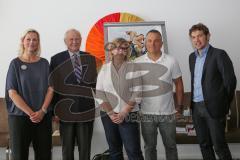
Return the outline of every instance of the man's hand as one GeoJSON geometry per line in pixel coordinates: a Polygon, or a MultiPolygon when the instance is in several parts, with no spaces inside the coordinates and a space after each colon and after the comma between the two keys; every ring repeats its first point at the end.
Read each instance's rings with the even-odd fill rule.
{"type": "Polygon", "coordinates": [[[177,113],[176,111],[175,115],[176,119],[178,119],[182,117],[183,115],[183,110],[184,106],[182,105],[178,105],[176,108],[177,113]]]}

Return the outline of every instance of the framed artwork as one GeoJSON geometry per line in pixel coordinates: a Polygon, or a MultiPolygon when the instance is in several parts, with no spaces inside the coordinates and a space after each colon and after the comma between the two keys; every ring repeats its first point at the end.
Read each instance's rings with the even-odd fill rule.
{"type": "MultiPolygon", "coordinates": [[[[162,35],[163,44],[162,51],[168,54],[168,50],[167,37],[165,23],[164,21],[152,21],[150,22],[138,22],[124,23],[112,22],[108,23],[104,23],[104,44],[108,44],[106,43],[111,42],[116,38],[120,38],[119,37],[126,39],[130,43],[131,51],[130,59],[134,59],[146,53],[146,50],[144,42],[147,32],[153,29],[158,30],[162,35]]],[[[105,51],[105,58],[106,62],[108,62],[110,57],[109,56],[107,51],[105,51]]]]}
{"type": "Polygon", "coordinates": [[[86,42],[86,52],[87,52],[92,55],[96,58],[96,62],[99,69],[101,66],[101,65],[105,63],[105,59],[104,40],[104,24],[107,23],[113,22],[124,23],[128,23],[144,21],[142,18],[136,15],[126,12],[115,12],[117,13],[112,13],[105,16],[99,19],[92,27],[88,34],[86,42]]]}

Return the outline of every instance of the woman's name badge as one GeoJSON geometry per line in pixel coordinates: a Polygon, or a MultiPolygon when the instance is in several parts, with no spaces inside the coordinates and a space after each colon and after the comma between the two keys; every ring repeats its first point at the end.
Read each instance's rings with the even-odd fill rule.
{"type": "Polygon", "coordinates": [[[21,65],[21,69],[23,70],[26,70],[27,68],[27,66],[25,65],[21,65]]]}

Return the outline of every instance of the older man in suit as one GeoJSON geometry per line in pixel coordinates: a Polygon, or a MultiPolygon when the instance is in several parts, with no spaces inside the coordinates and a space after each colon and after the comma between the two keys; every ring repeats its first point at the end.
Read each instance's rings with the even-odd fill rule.
{"type": "Polygon", "coordinates": [[[53,87],[55,92],[53,102],[52,102],[55,107],[55,111],[56,115],[60,117],[60,133],[62,145],[62,150],[63,160],[74,160],[74,151],[75,141],[77,142],[80,160],[89,160],[90,158],[91,141],[93,132],[93,124],[94,114],[90,115],[83,114],[95,109],[94,108],[94,101],[91,92],[92,88],[95,88],[96,82],[96,74],[97,76],[95,58],[89,54],[85,52],[80,51],[81,41],[82,40],[80,32],[75,29],[69,29],[65,34],[64,40],[68,50],[62,52],[55,55],[51,58],[50,69],[51,74],[50,79],[50,83],[53,87]],[[86,117],[84,119],[80,120],[78,119],[82,117],[86,117]]]}
{"type": "Polygon", "coordinates": [[[200,23],[191,27],[189,31],[189,35],[195,50],[189,57],[189,63],[191,75],[191,87],[192,95],[191,99],[192,101],[191,105],[193,112],[193,120],[196,131],[198,142],[199,142],[202,154],[204,160],[216,160],[214,149],[220,160],[230,160],[232,159],[230,151],[225,139],[225,129],[226,115],[229,111],[230,105],[234,95],[234,91],[236,87],[236,79],[233,66],[231,61],[227,53],[223,50],[212,47],[209,43],[210,35],[209,30],[204,24],[200,23]]]}

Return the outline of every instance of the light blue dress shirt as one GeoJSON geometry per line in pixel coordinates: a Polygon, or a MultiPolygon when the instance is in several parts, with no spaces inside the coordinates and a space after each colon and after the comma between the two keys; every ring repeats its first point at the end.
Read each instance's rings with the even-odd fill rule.
{"type": "Polygon", "coordinates": [[[195,102],[199,102],[204,101],[203,93],[202,90],[202,86],[201,82],[202,80],[203,68],[207,54],[209,48],[209,44],[202,50],[202,54],[200,55],[197,50],[195,50],[195,54],[196,58],[194,74],[194,82],[193,86],[194,88],[193,93],[194,91],[193,96],[193,101],[195,102]]]}

